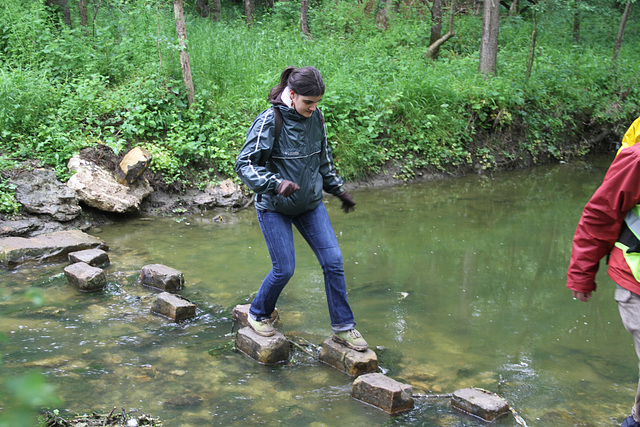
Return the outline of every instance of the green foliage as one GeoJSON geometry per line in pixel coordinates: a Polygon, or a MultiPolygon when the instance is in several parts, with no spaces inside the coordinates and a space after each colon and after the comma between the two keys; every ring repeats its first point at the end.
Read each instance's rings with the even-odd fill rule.
{"type": "Polygon", "coordinates": [[[17,214],[20,210],[20,204],[16,201],[15,196],[15,187],[10,183],[8,179],[4,179],[0,178],[0,213],[11,214],[17,214]]]}
{"type": "Polygon", "coordinates": [[[25,375],[6,380],[3,385],[6,402],[4,406],[4,410],[0,416],[0,427],[31,427],[35,424],[35,420],[40,409],[44,407],[58,405],[60,404],[60,400],[56,397],[54,387],[46,382],[44,376],[38,373],[31,373],[25,375]]]}
{"type": "MultiPolygon", "coordinates": [[[[580,134],[585,116],[595,123],[628,123],[638,115],[636,53],[638,23],[630,20],[617,66],[609,61],[621,11],[613,2],[558,0],[545,2],[545,13],[539,15],[536,57],[531,78],[524,77],[532,27],[532,13],[501,19],[498,76],[487,80],[476,71],[481,18],[470,14],[457,14],[455,24],[456,35],[442,46],[438,61],[426,61],[431,14],[423,3],[403,4],[389,14],[385,31],[376,19],[383,2],[313,2],[309,12],[312,40],[299,33],[299,2],[277,2],[274,9],[259,12],[250,28],[243,22],[241,4],[226,5],[219,24],[187,14],[189,52],[197,102],[187,108],[183,85],[171,2],[157,2],[113,0],[101,4],[94,22],[84,28],[78,24],[77,4],[72,3],[73,29],[68,29],[40,3],[6,0],[0,11],[0,151],[15,161],[34,159],[55,168],[60,178],[66,178],[66,161],[83,147],[103,142],[118,153],[140,143],[154,154],[153,168],[168,181],[199,185],[220,177],[234,176],[234,161],[252,119],[267,106],[266,96],[285,66],[316,65],[323,73],[328,90],[320,106],[327,119],[328,135],[340,173],[347,178],[360,178],[381,171],[390,160],[402,165],[398,176],[411,179],[421,168],[445,172],[461,168],[495,168],[528,155],[534,162],[580,154],[589,150],[580,134]],[[577,9],[582,23],[581,43],[577,45],[570,29],[577,9]],[[511,132],[522,139],[508,139],[511,132]]],[[[0,189],[2,211],[16,212],[6,181],[0,189]]]]}

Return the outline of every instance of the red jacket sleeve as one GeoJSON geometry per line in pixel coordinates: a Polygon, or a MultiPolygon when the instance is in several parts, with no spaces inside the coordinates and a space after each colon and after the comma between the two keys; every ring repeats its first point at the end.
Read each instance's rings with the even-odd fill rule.
{"type": "Polygon", "coordinates": [[[573,239],[572,252],[567,275],[567,287],[577,292],[590,292],[596,289],[595,278],[598,269],[600,260],[610,252],[619,236],[622,224],[627,212],[640,202],[640,144],[621,150],[612,163],[604,178],[603,182],[585,206],[573,239]]]}

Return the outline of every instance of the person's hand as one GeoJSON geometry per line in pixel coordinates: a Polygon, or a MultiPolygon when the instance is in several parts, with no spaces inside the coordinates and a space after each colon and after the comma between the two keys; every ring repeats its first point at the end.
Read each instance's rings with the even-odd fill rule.
{"type": "Polygon", "coordinates": [[[290,196],[297,191],[300,190],[300,186],[297,184],[291,181],[287,180],[283,180],[278,187],[277,191],[279,195],[281,195],[284,197],[288,197],[290,196]]]}
{"type": "Polygon", "coordinates": [[[575,299],[577,299],[583,302],[587,302],[592,296],[592,292],[582,292],[572,291],[573,297],[575,299]]]}
{"type": "Polygon", "coordinates": [[[337,196],[342,202],[342,206],[341,207],[345,213],[349,213],[352,209],[353,210],[356,204],[353,200],[352,196],[346,191],[345,191],[337,196]]]}

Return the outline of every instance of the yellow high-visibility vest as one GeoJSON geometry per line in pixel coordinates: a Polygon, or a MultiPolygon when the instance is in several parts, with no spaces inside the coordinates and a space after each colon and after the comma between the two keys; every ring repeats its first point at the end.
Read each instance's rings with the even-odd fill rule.
{"type": "Polygon", "coordinates": [[[640,117],[635,120],[624,135],[622,140],[622,144],[618,151],[618,153],[624,148],[629,147],[640,141],[640,117]]]}

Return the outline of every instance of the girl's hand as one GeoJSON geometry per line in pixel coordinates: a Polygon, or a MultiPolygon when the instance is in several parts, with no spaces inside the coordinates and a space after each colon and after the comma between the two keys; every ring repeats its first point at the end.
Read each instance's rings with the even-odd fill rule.
{"type": "Polygon", "coordinates": [[[291,181],[287,180],[283,180],[278,187],[278,194],[284,197],[288,197],[290,196],[297,191],[300,190],[300,186],[297,184],[291,181]]]}
{"type": "Polygon", "coordinates": [[[345,213],[349,213],[350,211],[354,209],[356,203],[353,200],[352,196],[346,191],[345,191],[337,196],[342,202],[342,208],[345,213]]]}

